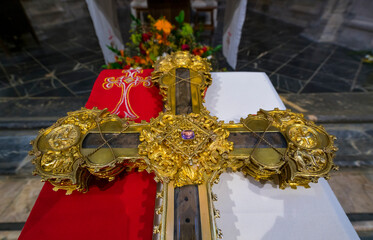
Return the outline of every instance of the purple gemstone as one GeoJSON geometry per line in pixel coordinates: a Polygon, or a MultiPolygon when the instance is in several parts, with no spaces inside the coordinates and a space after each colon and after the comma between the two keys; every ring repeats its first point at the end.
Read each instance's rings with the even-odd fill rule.
{"type": "Polygon", "coordinates": [[[183,130],[181,133],[181,137],[185,140],[187,140],[194,139],[195,135],[194,131],[192,130],[183,130]]]}

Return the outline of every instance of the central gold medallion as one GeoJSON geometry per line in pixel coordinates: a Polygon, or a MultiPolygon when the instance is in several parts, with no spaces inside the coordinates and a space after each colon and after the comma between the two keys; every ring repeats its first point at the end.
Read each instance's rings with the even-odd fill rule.
{"type": "Polygon", "coordinates": [[[151,121],[150,127],[142,131],[140,138],[142,142],[139,146],[139,153],[146,156],[154,171],[162,181],[175,181],[176,186],[182,186],[192,184],[200,184],[210,177],[213,172],[219,170],[226,159],[229,153],[233,148],[233,144],[227,140],[229,132],[221,127],[221,124],[213,117],[207,115],[191,113],[187,115],[160,114],[157,118],[151,121]]]}

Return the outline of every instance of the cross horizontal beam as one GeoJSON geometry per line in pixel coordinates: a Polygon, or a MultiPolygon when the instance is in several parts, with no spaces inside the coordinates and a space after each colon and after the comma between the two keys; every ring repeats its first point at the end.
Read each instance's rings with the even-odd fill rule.
{"type": "Polygon", "coordinates": [[[164,103],[164,112],[149,122],[134,123],[121,119],[105,110],[93,109],[84,109],[71,113],[46,130],[42,130],[33,144],[34,163],[36,167],[35,173],[49,181],[58,189],[65,189],[69,193],[74,190],[88,191],[87,180],[89,175],[112,180],[122,171],[135,168],[155,173],[155,180],[163,183],[158,197],[154,230],[154,234],[162,239],[182,239],[192,232],[195,239],[215,239],[221,235],[214,222],[219,213],[211,204],[214,198],[211,192],[211,185],[219,179],[219,175],[227,169],[242,172],[259,180],[273,180],[279,184],[280,188],[301,186],[308,187],[309,182],[316,182],[319,177],[327,177],[330,170],[334,167],[332,159],[336,150],[333,143],[334,137],[327,134],[324,129],[303,118],[303,115],[276,109],[272,111],[261,110],[255,115],[251,115],[237,123],[221,123],[207,111],[203,105],[203,99],[206,89],[211,83],[208,62],[197,56],[192,57],[188,52],[177,52],[158,61],[153,72],[153,81],[159,84],[164,103]]]}

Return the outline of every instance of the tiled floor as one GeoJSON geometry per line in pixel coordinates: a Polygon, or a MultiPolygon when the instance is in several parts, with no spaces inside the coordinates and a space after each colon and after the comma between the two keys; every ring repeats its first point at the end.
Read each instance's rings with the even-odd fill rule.
{"type": "Polygon", "coordinates": [[[0,239],[5,240],[14,240],[18,239],[22,228],[27,219],[40,191],[43,184],[38,178],[29,176],[27,177],[5,176],[0,176],[0,190],[1,194],[0,199],[0,239]]]}
{"type": "Polygon", "coordinates": [[[344,168],[337,172],[333,172],[329,181],[329,183],[340,202],[346,213],[373,213],[373,170],[369,168],[362,170],[344,168]]]}
{"type": "Polygon", "coordinates": [[[87,95],[88,96],[95,80],[104,62],[100,48],[90,19],[82,19],[77,23],[64,25],[46,32],[44,41],[42,41],[40,46],[29,46],[17,52],[13,52],[11,56],[7,56],[1,52],[0,55],[0,97],[47,97],[58,96],[67,97],[87,95]]]}
{"type": "MultiPolygon", "coordinates": [[[[237,71],[263,71],[267,73],[279,93],[344,92],[358,92],[373,91],[373,64],[360,63],[360,57],[349,49],[326,43],[316,43],[306,39],[301,36],[302,29],[286,23],[266,17],[257,13],[248,12],[244,24],[238,57],[237,71]]],[[[44,39],[40,46],[30,46],[7,57],[4,53],[0,53],[0,97],[18,97],[83,96],[89,95],[90,90],[104,62],[98,42],[90,19],[82,19],[78,22],[64,25],[45,32],[44,39]]],[[[222,27],[221,23],[215,32],[213,40],[214,44],[221,43],[222,27]]],[[[223,67],[227,65],[219,53],[219,66],[223,67]]],[[[218,22],[223,23],[220,17],[218,22]]]]}
{"type": "Polygon", "coordinates": [[[373,64],[360,63],[361,56],[349,49],[331,44],[325,43],[315,43],[301,36],[302,29],[286,23],[266,17],[257,13],[251,12],[247,12],[238,57],[237,71],[263,71],[268,74],[273,84],[280,93],[296,93],[335,92],[360,92],[373,91],[373,64]]]}
{"type": "Polygon", "coordinates": [[[17,177],[7,176],[0,176],[0,189],[1,193],[0,200],[1,204],[0,211],[0,216],[1,222],[25,222],[31,210],[40,191],[43,184],[38,178],[34,177],[21,178],[17,177]]]}

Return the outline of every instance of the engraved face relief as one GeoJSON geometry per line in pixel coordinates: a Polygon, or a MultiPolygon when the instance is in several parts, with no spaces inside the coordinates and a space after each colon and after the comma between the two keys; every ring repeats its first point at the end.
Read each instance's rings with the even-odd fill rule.
{"type": "Polygon", "coordinates": [[[49,144],[52,149],[57,151],[66,149],[76,144],[80,138],[80,131],[78,127],[72,124],[66,124],[61,126],[60,126],[52,130],[46,137],[49,144]]]}
{"type": "Polygon", "coordinates": [[[318,140],[318,133],[313,129],[312,128],[302,124],[297,124],[295,125],[290,127],[288,130],[287,134],[291,141],[299,147],[308,149],[316,147],[319,141],[318,140]]]}
{"type": "Polygon", "coordinates": [[[41,161],[41,167],[44,171],[48,172],[52,172],[55,174],[60,174],[69,173],[73,170],[72,168],[74,161],[74,160],[78,155],[79,154],[78,149],[75,145],[68,150],[66,151],[62,151],[58,154],[53,153],[55,152],[49,152],[43,155],[41,161]]]}

